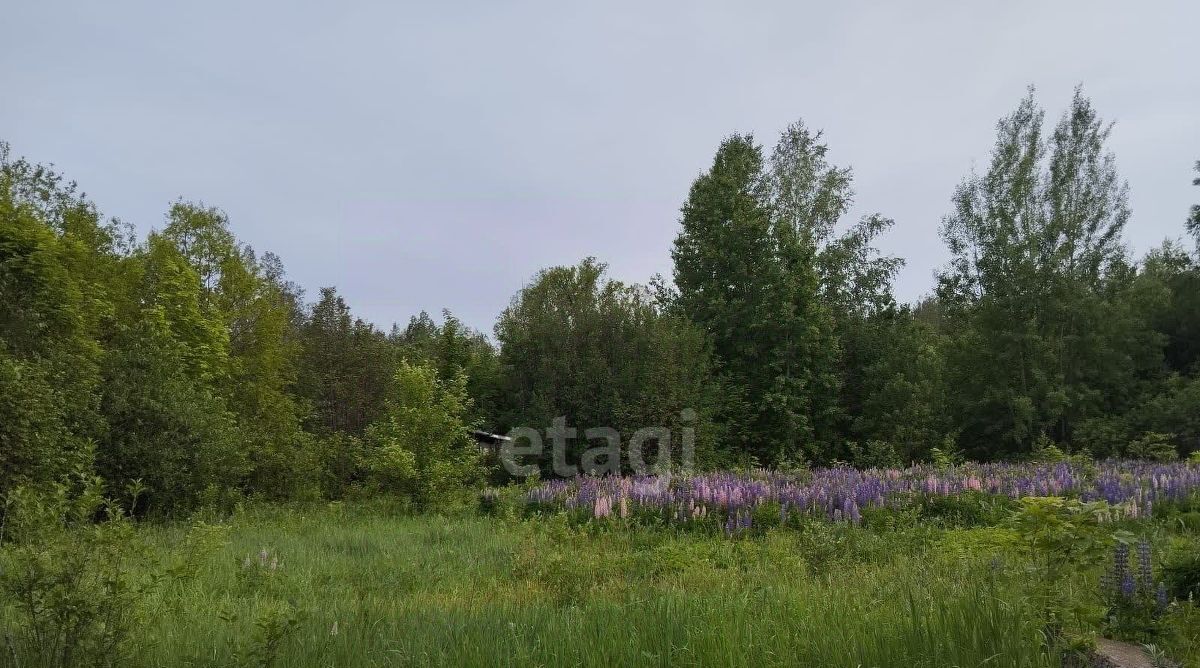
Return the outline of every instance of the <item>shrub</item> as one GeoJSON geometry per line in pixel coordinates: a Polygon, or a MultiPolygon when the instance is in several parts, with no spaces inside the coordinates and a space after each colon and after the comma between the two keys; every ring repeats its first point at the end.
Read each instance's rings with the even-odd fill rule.
{"type": "Polygon", "coordinates": [[[234,665],[258,666],[262,668],[269,668],[278,664],[284,644],[295,635],[299,629],[303,616],[291,602],[269,598],[260,604],[254,614],[245,618],[236,612],[223,614],[221,619],[232,626],[242,625],[248,621],[252,623],[252,630],[248,638],[239,643],[233,634],[228,637],[228,648],[234,665]]]}
{"type": "Polygon", "coordinates": [[[1200,550],[1192,550],[1169,559],[1162,567],[1162,576],[1170,595],[1178,599],[1200,601],[1200,550]]]}
{"type": "Polygon", "coordinates": [[[957,443],[953,436],[947,436],[943,441],[940,447],[935,447],[930,450],[930,461],[938,470],[945,470],[961,463],[965,460],[965,455],[957,443]]]}
{"type": "Polygon", "coordinates": [[[904,465],[894,446],[889,442],[877,440],[868,440],[864,446],[860,446],[855,442],[848,443],[847,447],[851,454],[855,466],[862,469],[873,468],[896,468],[904,465]]]}
{"type": "Polygon", "coordinates": [[[1047,463],[1058,463],[1068,460],[1069,455],[1051,439],[1043,434],[1035,442],[1031,454],[1031,461],[1047,463]]]}
{"type": "Polygon", "coordinates": [[[364,482],[367,473],[363,469],[366,452],[364,441],[354,436],[341,432],[337,432],[316,440],[317,457],[320,463],[321,475],[321,491],[326,498],[337,500],[345,498],[355,486],[364,482]]]}
{"type": "MultiPolygon", "coordinates": [[[[227,528],[201,524],[193,526],[176,549],[156,556],[127,513],[101,494],[102,484],[98,477],[82,477],[73,489],[63,485],[14,489],[5,499],[0,552],[0,620],[5,621],[3,655],[15,664],[55,667],[124,665],[134,660],[140,648],[133,642],[134,632],[156,611],[150,607],[160,586],[183,584],[195,578],[207,557],[225,542],[227,528]]],[[[179,597],[167,597],[166,605],[177,605],[179,597]]],[[[136,501],[137,488],[129,491],[136,501]]]]}
{"type": "Polygon", "coordinates": [[[1122,449],[1130,440],[1130,431],[1123,418],[1107,416],[1093,418],[1082,421],[1076,428],[1072,441],[1073,445],[1088,449],[1098,457],[1104,458],[1117,456],[1121,453],[1122,449]]]}
{"type": "Polygon", "coordinates": [[[1105,502],[1087,502],[1059,497],[1022,497],[1019,508],[1011,516],[1010,525],[1017,535],[1016,548],[1026,557],[1034,591],[1052,635],[1056,635],[1068,616],[1086,613],[1070,595],[1068,584],[1072,572],[1096,565],[1103,559],[1114,539],[1128,541],[1131,537],[1126,532],[1114,531],[1103,523],[1109,507],[1105,502]]]}
{"type": "Polygon", "coordinates": [[[131,658],[131,634],[145,616],[145,595],[158,579],[146,546],[139,540],[125,514],[102,499],[98,477],[87,481],[81,494],[72,499],[63,485],[40,491],[15,489],[6,500],[6,540],[11,541],[3,550],[0,589],[7,615],[18,623],[5,635],[6,653],[19,663],[46,666],[117,665],[131,658]],[[93,526],[92,518],[99,513],[107,519],[93,526]]]}
{"type": "Polygon", "coordinates": [[[1042,561],[1047,571],[1056,572],[1073,567],[1091,565],[1103,557],[1115,534],[1101,523],[1108,506],[1103,502],[1087,502],[1059,497],[1024,497],[1019,500],[1020,505],[1011,517],[1011,525],[1018,533],[1028,553],[1042,561]]]}
{"type": "Polygon", "coordinates": [[[1010,516],[1016,505],[1009,497],[993,495],[981,492],[966,492],[949,496],[933,495],[925,495],[913,500],[914,506],[918,511],[920,519],[933,520],[944,526],[963,527],[994,526],[1001,523],[1010,516]]]}
{"type": "Polygon", "coordinates": [[[428,364],[413,364],[403,360],[395,374],[393,395],[387,403],[385,416],[369,428],[365,464],[373,483],[383,490],[407,498],[419,509],[445,502],[468,483],[479,479],[483,473],[479,453],[468,434],[471,425],[468,420],[471,402],[467,395],[465,375],[459,373],[447,380],[440,379],[435,368],[428,364]]]}
{"type": "Polygon", "coordinates": [[[1145,432],[1142,437],[1132,442],[1127,446],[1126,455],[1130,458],[1162,462],[1174,461],[1179,457],[1170,435],[1154,432],[1145,432]]]}

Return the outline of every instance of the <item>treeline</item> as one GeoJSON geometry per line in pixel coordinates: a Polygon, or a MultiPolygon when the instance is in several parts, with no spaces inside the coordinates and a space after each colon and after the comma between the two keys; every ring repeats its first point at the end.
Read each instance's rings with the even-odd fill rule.
{"type": "MultiPolygon", "coordinates": [[[[419,505],[482,474],[467,429],[547,428],[560,415],[577,428],[613,427],[626,439],[643,426],[694,427],[701,466],[850,462],[865,467],[956,455],[985,459],[1024,457],[1050,447],[1100,456],[1173,456],[1196,448],[1200,424],[1200,207],[1193,207],[1186,229],[1198,239],[1196,250],[1171,240],[1135,262],[1121,237],[1130,215],[1124,183],[1105,145],[1110,128],[1078,92],[1060,120],[1049,126],[1032,93],[1000,123],[989,166],[954,189],[941,234],[952,255],[930,296],[914,306],[896,302],[891,285],[902,260],[877,253],[873,241],[894,223],[880,214],[844,221],[853,199],[852,171],[829,162],[821,134],[793,124],[768,151],[749,135],[729,136],[686,196],[675,246],[673,279],[632,286],[606,277],[604,265],[592,259],[542,271],[514,297],[488,338],[446,312],[439,323],[423,312],[386,332],[356,317],[332,287],[309,298],[287,278],[279,258],[239,243],[220,209],[181,200],[170,207],[164,227],[138,240],[126,225],[103,217],[81,191],[51,170],[0,151],[0,491],[90,473],[139,512],[178,512],[251,494],[273,499],[339,498],[352,493],[394,492],[419,505]]],[[[576,438],[572,457],[589,444],[576,438]]]]}

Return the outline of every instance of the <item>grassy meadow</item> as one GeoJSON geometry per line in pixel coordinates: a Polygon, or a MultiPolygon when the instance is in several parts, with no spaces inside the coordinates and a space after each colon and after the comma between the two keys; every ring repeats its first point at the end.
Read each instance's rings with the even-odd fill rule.
{"type": "MultiPolygon", "coordinates": [[[[414,514],[380,502],[276,505],[247,502],[226,513],[202,513],[186,521],[112,521],[41,537],[44,550],[4,552],[6,665],[257,666],[550,666],[673,665],[858,666],[1077,666],[1097,634],[1153,644],[1165,665],[1200,666],[1200,612],[1193,600],[1156,605],[1123,541],[1152,556],[1155,581],[1170,560],[1194,559],[1200,540],[1200,495],[1159,502],[1152,514],[1122,515],[1103,502],[1090,504],[1059,497],[1014,498],[947,488],[952,472],[920,482],[948,493],[910,497],[832,520],[821,510],[788,513],[770,501],[758,502],[734,532],[718,511],[682,523],[629,481],[513,486],[439,513],[414,514]],[[603,489],[635,489],[632,504],[598,514],[577,499],[603,489]],[[1118,605],[1104,592],[1111,577],[1139,583],[1118,605]],[[1132,568],[1128,576],[1113,575],[1113,547],[1132,568]],[[28,601],[42,613],[41,624],[30,624],[28,601]],[[73,636],[66,619],[91,623],[73,636]],[[570,506],[555,508],[547,489],[570,506]]],[[[843,485],[903,477],[848,472],[812,473],[810,492],[832,475],[843,485]]],[[[1195,475],[1195,466],[1177,465],[1176,480],[1195,475]]],[[[769,473],[771,484],[793,485],[795,479],[769,473]]],[[[1156,489],[1168,490],[1168,475],[1160,474],[1156,489]]]]}
{"type": "MultiPolygon", "coordinates": [[[[279,665],[730,665],[751,662],[763,665],[928,666],[973,665],[1056,666],[1044,647],[1038,622],[1021,593],[1019,577],[947,547],[960,536],[925,530],[885,531],[814,525],[812,532],[776,532],[750,541],[645,531],[599,532],[571,528],[565,522],[532,523],[463,516],[393,517],[369,510],[336,506],[305,511],[262,508],[241,515],[228,525],[227,543],[209,555],[191,580],[164,588],[142,633],[147,665],[226,665],[249,661],[279,665]]],[[[167,551],[187,539],[182,528],[149,529],[149,541],[167,551]]]]}

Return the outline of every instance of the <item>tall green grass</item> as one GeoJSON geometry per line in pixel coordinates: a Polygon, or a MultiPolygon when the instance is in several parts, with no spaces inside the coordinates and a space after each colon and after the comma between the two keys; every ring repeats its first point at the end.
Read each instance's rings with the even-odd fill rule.
{"type": "MultiPolygon", "coordinates": [[[[150,603],[153,614],[137,640],[143,665],[391,666],[396,665],[473,666],[751,665],[780,666],[1057,666],[1044,647],[1040,624],[1024,601],[1019,577],[986,564],[944,557],[923,540],[844,527],[812,535],[781,533],[744,541],[650,532],[583,533],[552,522],[545,526],[466,517],[396,518],[334,507],[313,512],[264,510],[244,514],[233,520],[225,545],[205,558],[193,577],[170,584],[150,603]]],[[[180,527],[147,528],[149,539],[164,552],[184,539],[180,527]]]]}

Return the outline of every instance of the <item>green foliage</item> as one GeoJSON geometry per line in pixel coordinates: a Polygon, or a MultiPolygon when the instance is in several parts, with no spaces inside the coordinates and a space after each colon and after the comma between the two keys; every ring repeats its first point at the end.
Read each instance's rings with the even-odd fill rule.
{"type": "Polygon", "coordinates": [[[232,625],[250,624],[252,630],[248,637],[240,644],[231,641],[229,651],[235,664],[268,668],[278,662],[285,642],[295,635],[300,626],[301,616],[294,604],[282,598],[288,588],[285,579],[284,563],[278,552],[274,553],[263,547],[257,555],[244,557],[238,563],[236,574],[238,585],[245,595],[261,599],[263,603],[255,611],[252,617],[244,618],[240,611],[222,612],[222,620],[232,625]]]}
{"type": "Polygon", "coordinates": [[[1060,447],[1047,436],[1042,435],[1034,442],[1031,454],[1031,460],[1039,462],[1054,463],[1066,461],[1069,457],[1060,447]]]}
{"type": "Polygon", "coordinates": [[[486,488],[480,492],[478,499],[480,513],[487,515],[495,515],[501,503],[501,494],[499,490],[492,488],[486,488]]]}
{"type": "Polygon", "coordinates": [[[139,513],[149,508],[157,512],[186,511],[198,506],[202,494],[210,487],[225,490],[237,488],[248,467],[235,417],[215,389],[189,376],[182,344],[175,340],[164,309],[152,308],[121,338],[106,361],[106,383],[102,406],[111,428],[99,442],[98,469],[113,490],[123,490],[131,481],[140,480],[149,488],[134,511],[139,513]]]}
{"type": "Polygon", "coordinates": [[[1138,542],[1138,556],[1131,568],[1131,553],[1127,545],[1118,545],[1106,573],[1102,578],[1102,590],[1104,602],[1108,608],[1105,618],[1106,634],[1114,637],[1145,642],[1154,640],[1162,635],[1164,630],[1162,618],[1168,607],[1168,599],[1164,585],[1156,579],[1150,562],[1151,548],[1147,539],[1138,542]]]}
{"type": "Polygon", "coordinates": [[[1074,601],[1068,592],[1072,574],[1095,566],[1103,560],[1115,540],[1132,540],[1128,532],[1116,531],[1104,523],[1108,505],[1104,502],[1086,502],[1058,497],[1022,497],[1019,508],[1011,515],[1010,524],[1018,539],[1015,547],[1025,559],[1034,585],[1035,598],[1050,628],[1056,635],[1069,619],[1091,613],[1085,605],[1074,601]]]}
{"type": "Polygon", "coordinates": [[[733,135],[722,143],[709,170],[694,182],[682,211],[682,229],[672,250],[678,309],[712,337],[718,372],[735,392],[727,395],[722,414],[734,452],[744,452],[769,463],[787,457],[825,455],[835,436],[837,381],[835,366],[837,347],[830,308],[821,300],[817,245],[848,202],[848,173],[826,165],[823,146],[800,125],[785,133],[770,164],[773,187],[769,187],[762,152],[750,136],[733,135]],[[778,201],[778,217],[773,216],[772,198],[778,201]]]}
{"type": "Polygon", "coordinates": [[[1152,369],[1158,342],[1135,312],[1136,300],[1125,299],[1132,275],[1120,237],[1129,215],[1126,191],[1105,144],[1112,126],[1100,120],[1089,101],[1078,92],[1048,138],[1043,135],[1043,112],[1030,93],[1012,114],[998,123],[998,136],[987,173],[969,177],[954,194],[954,212],[944,220],[943,235],[953,257],[939,279],[938,298],[950,336],[947,350],[953,412],[964,443],[975,458],[1002,457],[1029,451],[1040,433],[1067,442],[1080,422],[1127,406],[1124,400],[1140,372],[1152,369]]]}
{"type": "Polygon", "coordinates": [[[847,413],[852,416],[847,430],[856,437],[891,444],[900,463],[928,460],[933,449],[943,442],[950,424],[946,412],[945,360],[941,348],[944,344],[941,335],[917,318],[913,310],[906,308],[888,308],[856,321],[843,338],[847,351],[843,364],[847,380],[843,384],[843,395],[847,413]]]}
{"type": "Polygon", "coordinates": [[[1087,502],[1059,497],[1022,497],[1017,511],[1012,515],[1011,525],[1020,538],[1022,547],[1031,555],[1038,558],[1044,567],[1042,571],[1048,580],[1053,580],[1065,570],[1098,563],[1107,553],[1113,542],[1115,533],[1103,523],[1107,507],[1105,502],[1087,502]]]}
{"type": "Polygon", "coordinates": [[[479,452],[467,432],[474,426],[469,423],[470,399],[466,394],[466,377],[461,371],[449,380],[441,380],[432,366],[401,361],[394,378],[393,389],[383,417],[368,429],[365,467],[369,471],[372,482],[385,492],[409,499],[417,508],[426,508],[447,502],[468,483],[478,480],[482,474],[479,452]]]}
{"type": "Polygon", "coordinates": [[[383,334],[364,321],[353,318],[349,308],[333,288],[321,288],[319,301],[313,305],[298,334],[301,348],[299,355],[295,392],[310,408],[309,428],[318,434],[325,435],[340,432],[357,437],[363,436],[368,425],[382,416],[389,383],[395,368],[396,353],[383,334]]]}
{"type": "Polygon", "coordinates": [[[967,492],[957,495],[948,496],[932,495],[918,497],[912,502],[919,512],[918,519],[948,527],[968,527],[1001,526],[1014,513],[1016,503],[1007,497],[1000,497],[980,492],[967,492]]]}
{"type": "Polygon", "coordinates": [[[1162,565],[1161,574],[1171,596],[1177,599],[1196,602],[1200,602],[1200,551],[1194,548],[1190,550],[1183,550],[1172,556],[1162,565]]]}
{"type": "Polygon", "coordinates": [[[288,603],[275,602],[267,605],[254,621],[254,631],[251,637],[249,646],[237,652],[235,656],[244,656],[252,665],[264,668],[270,668],[278,663],[281,653],[283,643],[298,630],[300,622],[293,607],[288,603]]]}
{"type": "MultiPolygon", "coordinates": [[[[1200,665],[1200,606],[1193,605],[1189,606],[1180,605],[1169,608],[1162,621],[1166,631],[1160,649],[1176,659],[1174,665],[1181,665],[1187,668],[1195,668],[1200,665]]],[[[1162,661],[1156,665],[1169,667],[1174,664],[1162,661]]]]}
{"type": "Polygon", "coordinates": [[[0,489],[9,489],[17,485],[53,479],[79,466],[87,456],[83,447],[73,436],[52,381],[43,366],[36,361],[24,362],[14,359],[0,348],[0,489]]]}
{"type": "Polygon", "coordinates": [[[1132,439],[1129,426],[1124,416],[1101,416],[1081,421],[1075,431],[1073,441],[1077,446],[1090,452],[1101,458],[1116,457],[1122,454],[1126,446],[1132,439]]]}
{"type": "Polygon", "coordinates": [[[940,470],[945,470],[951,467],[961,464],[965,461],[965,456],[962,450],[958,446],[955,440],[950,437],[946,437],[939,447],[935,447],[930,450],[930,460],[932,464],[940,470]]]}
{"type": "Polygon", "coordinates": [[[14,665],[61,666],[124,666],[146,647],[141,632],[152,618],[154,597],[165,583],[186,583],[197,576],[200,566],[223,541],[224,531],[201,526],[189,534],[181,549],[163,554],[151,549],[121,508],[102,497],[100,479],[84,477],[73,492],[63,485],[39,488],[17,487],[4,498],[3,542],[0,546],[0,620],[3,624],[6,662],[11,659],[14,665]],[[163,560],[174,564],[164,569],[163,560]]]}
{"type": "Polygon", "coordinates": [[[363,467],[366,461],[366,445],[363,440],[341,432],[336,432],[322,438],[318,438],[316,443],[318,466],[322,476],[320,483],[323,497],[330,499],[341,499],[346,497],[356,486],[360,486],[366,480],[366,472],[363,467]]]}
{"type": "Polygon", "coordinates": [[[1178,454],[1170,435],[1151,432],[1147,432],[1140,438],[1130,443],[1126,450],[1126,455],[1131,458],[1163,462],[1174,461],[1178,459],[1178,454]]]}
{"type": "MultiPolygon", "coordinates": [[[[362,496],[386,488],[421,507],[474,480],[475,463],[443,465],[459,447],[437,446],[431,460],[405,438],[426,438],[403,411],[425,411],[420,396],[392,392],[398,363],[429,368],[462,407],[454,421],[499,432],[514,426],[546,427],[562,415],[573,428],[614,427],[628,440],[639,428],[659,426],[694,435],[699,465],[798,467],[835,461],[882,468],[927,459],[944,468],[962,459],[1128,457],[1163,460],[1200,448],[1200,256],[1178,241],[1166,241],[1135,264],[1121,238],[1131,211],[1108,143],[1111,128],[1078,90],[1061,119],[1050,128],[1032,92],[999,125],[989,165],[957,188],[941,232],[952,256],[932,296],[911,307],[896,304],[890,285],[901,263],[873,247],[893,222],[875,213],[844,225],[853,197],[851,169],[833,164],[821,134],[794,123],[767,152],[748,134],[727,137],[689,191],[672,251],[674,286],[656,277],[645,287],[608,279],[605,265],[592,259],[539,272],[497,320],[495,343],[445,310],[440,324],[423,312],[388,334],[358,317],[332,287],[308,304],[277,258],[238,241],[229,217],[217,207],[180,200],[169,205],[164,229],[138,239],[130,227],[105,218],[80,191],[51,169],[16,158],[0,143],[0,491],[60,482],[74,472],[96,473],[133,515],[182,515],[207,505],[226,512],[242,497],[304,501],[362,496]]],[[[585,435],[572,441],[571,461],[590,444],[585,435]]],[[[1200,228],[1193,208],[1187,230],[1200,228]]]]}
{"type": "Polygon", "coordinates": [[[394,329],[389,339],[399,349],[401,356],[413,361],[425,361],[435,365],[442,380],[450,380],[459,372],[466,374],[468,395],[473,399],[472,416],[485,425],[494,425],[502,406],[500,391],[501,375],[500,362],[493,344],[481,333],[471,330],[449,311],[443,310],[443,322],[439,327],[425,311],[413,317],[403,330],[394,329]]]}
{"type": "Polygon", "coordinates": [[[856,467],[863,468],[894,468],[903,466],[903,462],[895,447],[891,443],[877,440],[869,440],[863,447],[853,442],[847,444],[847,448],[856,467]]]}
{"type": "MultiPolygon", "coordinates": [[[[396,517],[351,504],[325,508],[292,509],[251,504],[229,519],[228,546],[202,560],[198,577],[181,584],[140,628],[138,665],[356,665],[365,660],[435,666],[490,665],[736,665],[740,664],[892,667],[966,665],[1045,667],[1059,665],[1041,637],[1040,619],[1024,599],[1021,571],[992,568],[986,559],[948,558],[928,549],[925,531],[878,532],[848,525],[814,524],[809,538],[788,529],[738,541],[657,531],[592,532],[474,517],[396,517]],[[262,547],[282,564],[255,586],[241,586],[237,575],[248,555],[257,571],[262,547]]],[[[144,526],[145,540],[162,553],[174,550],[180,538],[174,527],[144,526]]]]}
{"type": "MultiPolygon", "coordinates": [[[[90,466],[88,441],[102,429],[94,394],[99,383],[98,363],[101,351],[93,339],[95,321],[104,307],[102,299],[88,298],[83,292],[92,286],[80,263],[86,263],[86,247],[76,238],[56,235],[47,211],[28,201],[53,184],[53,178],[21,161],[10,161],[7,146],[0,142],[0,492],[21,485],[57,479],[84,466],[90,466]]],[[[79,227],[96,223],[90,212],[68,192],[59,203],[79,227]]],[[[59,223],[65,224],[66,213],[60,212],[59,223]]]]}
{"type": "MultiPolygon", "coordinates": [[[[586,429],[612,427],[627,441],[641,428],[665,426],[681,444],[684,429],[694,429],[697,463],[712,466],[716,435],[712,417],[719,390],[711,375],[709,353],[702,333],[684,319],[668,311],[642,286],[629,286],[605,277],[606,266],[588,258],[575,267],[557,267],[543,271],[513,299],[496,324],[496,335],[501,345],[500,361],[503,371],[503,426],[545,429],[557,418],[565,415],[568,425],[578,429],[580,437],[568,442],[567,461],[578,464],[582,450],[597,444],[586,440],[586,429]]],[[[549,470],[548,455],[542,467],[549,470]]]]}
{"type": "Polygon", "coordinates": [[[149,586],[140,564],[146,557],[129,546],[130,534],[127,526],[111,522],[92,530],[81,530],[52,544],[8,549],[4,556],[5,568],[2,580],[4,596],[19,616],[20,622],[7,636],[7,653],[45,666],[118,665],[129,656],[131,640],[137,627],[144,621],[140,600],[149,586]]]}
{"type": "Polygon", "coordinates": [[[1163,338],[1162,357],[1168,368],[1175,373],[1184,374],[1194,373],[1196,364],[1200,359],[1200,255],[1189,254],[1187,250],[1175,241],[1168,240],[1149,252],[1143,261],[1143,268],[1139,276],[1141,304],[1138,314],[1147,319],[1163,338]]]}

